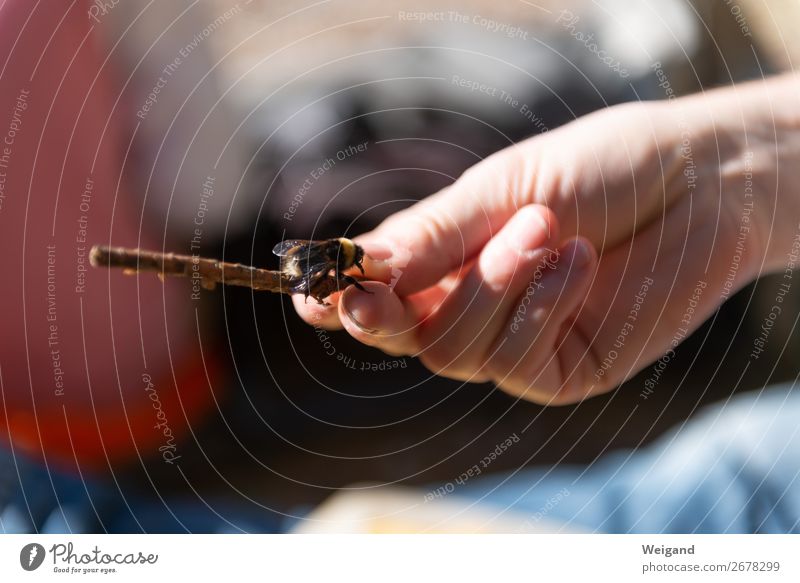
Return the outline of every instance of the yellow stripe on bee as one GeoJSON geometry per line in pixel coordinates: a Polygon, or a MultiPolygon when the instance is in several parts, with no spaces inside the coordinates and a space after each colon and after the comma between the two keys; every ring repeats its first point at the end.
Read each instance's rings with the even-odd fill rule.
{"type": "Polygon", "coordinates": [[[340,244],[340,251],[344,259],[343,264],[348,267],[352,265],[354,261],[356,254],[356,244],[352,240],[345,238],[339,238],[338,240],[340,244]]]}

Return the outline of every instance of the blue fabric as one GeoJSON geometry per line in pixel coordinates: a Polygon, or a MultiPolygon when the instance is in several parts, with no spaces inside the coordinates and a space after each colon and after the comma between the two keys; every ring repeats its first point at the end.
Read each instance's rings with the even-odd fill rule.
{"type": "Polygon", "coordinates": [[[544,519],[562,524],[564,530],[575,529],[616,533],[796,533],[800,530],[800,394],[788,385],[740,396],[713,406],[645,448],[611,454],[588,466],[558,466],[487,477],[465,484],[458,492],[493,508],[500,516],[508,508],[522,514],[529,528],[544,519]]]}
{"type": "MultiPolygon", "coordinates": [[[[590,465],[527,469],[510,474],[474,479],[459,488],[458,493],[499,514],[511,510],[527,518],[528,527],[543,519],[561,524],[564,530],[579,528],[602,532],[677,533],[703,533],[800,532],[800,394],[785,386],[745,395],[712,407],[648,447],[611,454],[590,465]]],[[[201,500],[198,496],[177,500],[150,500],[120,493],[123,485],[64,474],[0,451],[0,532],[15,533],[144,532],[275,532],[285,528],[275,514],[216,500],[201,500]]]]}
{"type": "Polygon", "coordinates": [[[0,532],[7,533],[137,533],[141,532],[178,533],[277,532],[281,530],[281,516],[266,510],[250,505],[246,507],[235,506],[226,501],[200,499],[199,495],[186,499],[149,499],[125,491],[126,484],[63,473],[7,452],[0,451],[0,532]]]}

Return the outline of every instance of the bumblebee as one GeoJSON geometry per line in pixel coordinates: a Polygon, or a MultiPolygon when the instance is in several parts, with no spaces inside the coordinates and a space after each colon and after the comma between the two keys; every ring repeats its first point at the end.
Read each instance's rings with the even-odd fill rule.
{"type": "Polygon", "coordinates": [[[273,247],[273,253],[280,257],[280,272],[287,278],[290,294],[303,293],[306,299],[311,295],[319,304],[328,305],[323,301],[328,295],[354,284],[359,290],[369,293],[356,278],[342,273],[348,269],[355,266],[365,275],[362,263],[365,254],[363,248],[348,238],[336,238],[321,241],[299,240],[286,240],[273,247]]]}

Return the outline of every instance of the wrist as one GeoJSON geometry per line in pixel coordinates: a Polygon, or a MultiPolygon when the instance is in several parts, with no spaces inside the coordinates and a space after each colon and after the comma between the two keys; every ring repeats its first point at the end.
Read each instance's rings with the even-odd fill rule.
{"type": "Polygon", "coordinates": [[[785,269],[796,237],[800,234],[800,89],[800,76],[785,75],[778,77],[709,92],[702,95],[685,98],[685,105],[700,136],[699,143],[707,145],[705,163],[719,169],[715,174],[716,184],[707,184],[706,192],[719,201],[719,206],[741,235],[745,249],[743,262],[745,275],[750,278],[785,269]]]}
{"type": "MultiPolygon", "coordinates": [[[[775,181],[774,188],[764,195],[774,208],[773,230],[765,248],[766,266],[769,271],[783,271],[788,266],[793,269],[798,260],[796,239],[800,236],[800,75],[785,75],[776,80],[771,91],[769,104],[762,104],[762,122],[768,130],[760,141],[759,146],[765,157],[768,150],[774,162],[774,168],[770,169],[771,178],[775,181]]],[[[767,185],[771,185],[770,181],[766,180],[767,185]]]]}

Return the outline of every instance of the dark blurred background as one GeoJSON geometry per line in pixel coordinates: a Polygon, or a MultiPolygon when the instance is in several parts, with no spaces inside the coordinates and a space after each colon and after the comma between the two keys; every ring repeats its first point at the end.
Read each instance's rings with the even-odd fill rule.
{"type": "MultiPolygon", "coordinates": [[[[664,98],[650,63],[660,60],[674,90],[681,95],[782,70],[795,47],[784,47],[780,27],[796,18],[796,3],[739,2],[735,11],[725,2],[540,2],[379,3],[334,2],[312,7],[254,0],[221,24],[201,43],[206,64],[194,73],[209,95],[192,94],[197,114],[182,109],[167,143],[182,155],[188,148],[198,119],[213,110],[232,139],[203,159],[176,171],[159,161],[154,187],[177,184],[171,215],[154,206],[152,216],[166,216],[164,229],[176,251],[189,250],[184,220],[194,215],[196,185],[218,155],[230,170],[218,180],[213,210],[218,232],[203,241],[203,254],[273,268],[272,245],[286,236],[314,239],[357,234],[375,226],[382,218],[444,187],[475,162],[516,141],[559,126],[593,110],[629,100],[664,98]],[[398,11],[453,10],[518,25],[528,38],[511,38],[481,26],[407,22],[398,18],[398,11]],[[558,18],[563,9],[580,16],[578,29],[593,36],[624,63],[630,76],[620,77],[569,35],[558,18]],[[363,152],[347,156],[314,181],[291,220],[284,219],[293,197],[320,164],[350,145],[367,144],[363,152]],[[496,98],[454,85],[453,75],[501,88],[536,113],[535,122],[496,98]],[[752,35],[744,34],[740,10],[752,35]]],[[[364,481],[418,485],[454,479],[514,432],[522,441],[492,463],[492,472],[526,465],[590,461],[613,449],[638,447],[692,416],[702,405],[797,375],[796,310],[776,323],[766,353],[745,371],[753,339],[775,297],[777,281],[767,277],[740,292],[678,349],[651,396],[640,396],[652,366],[612,393],[569,407],[546,408],[513,399],[490,385],[469,385],[433,377],[412,358],[397,360],[360,345],[344,333],[324,333],[300,322],[288,298],[229,287],[204,297],[203,344],[220,355],[231,374],[219,398],[219,414],[209,417],[183,448],[182,474],[160,462],[131,480],[165,494],[191,486],[205,496],[235,492],[284,511],[316,505],[337,488],[364,481]],[[364,371],[363,364],[396,368],[364,371]]],[[[143,124],[136,150],[144,163],[165,126],[157,115],[172,116],[183,101],[176,97],[172,114],[164,104],[143,124]]],[[[196,27],[160,50],[166,56],[190,42],[194,31],[239,4],[214,0],[195,15],[196,27]]],[[[119,7],[111,15],[118,30],[136,9],[119,7]]],[[[159,21],[183,11],[185,2],[163,7],[159,21]]],[[[158,42],[146,58],[163,64],[158,42]]],[[[784,305],[798,306],[798,289],[792,289],[784,305]]],[[[148,23],[139,22],[141,44],[148,23]]],[[[126,58],[141,58],[132,45],[126,58]]]]}

